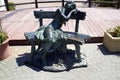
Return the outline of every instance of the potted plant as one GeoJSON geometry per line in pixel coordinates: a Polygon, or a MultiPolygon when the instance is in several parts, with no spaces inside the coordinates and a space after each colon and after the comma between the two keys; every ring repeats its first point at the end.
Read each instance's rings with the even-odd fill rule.
{"type": "Polygon", "coordinates": [[[120,52],[120,26],[118,26],[112,29],[110,29],[104,32],[104,37],[103,42],[104,46],[109,50],[107,51],[114,52],[120,52]]]}
{"type": "Polygon", "coordinates": [[[2,30],[2,26],[1,19],[0,17],[0,60],[6,59],[9,55],[9,51],[8,53],[9,47],[9,38],[7,34],[2,30]]]}

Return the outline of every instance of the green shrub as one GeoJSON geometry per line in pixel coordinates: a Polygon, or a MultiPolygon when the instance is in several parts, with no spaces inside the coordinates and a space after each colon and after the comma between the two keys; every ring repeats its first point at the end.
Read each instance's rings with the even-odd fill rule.
{"type": "Polygon", "coordinates": [[[6,33],[1,31],[0,32],[0,43],[1,45],[3,41],[4,42],[8,37],[6,33]]]}
{"type": "MultiPolygon", "coordinates": [[[[104,7],[116,7],[116,4],[110,3],[100,3],[99,6],[104,7]]],[[[100,1],[98,2],[106,1],[107,2],[108,1],[113,2],[117,2],[117,0],[92,0],[95,1],[100,1]]]]}
{"type": "Polygon", "coordinates": [[[113,36],[116,37],[120,37],[120,26],[116,27],[113,29],[113,36]]]}
{"type": "Polygon", "coordinates": [[[2,19],[0,14],[0,43],[1,45],[3,41],[4,42],[8,37],[6,33],[4,31],[3,33],[2,24],[2,19]]]}
{"type": "Polygon", "coordinates": [[[9,6],[9,10],[15,10],[15,6],[13,2],[9,2],[8,4],[9,6]]]}
{"type": "Polygon", "coordinates": [[[112,29],[106,31],[108,32],[114,37],[120,37],[120,26],[118,26],[112,29]]]}

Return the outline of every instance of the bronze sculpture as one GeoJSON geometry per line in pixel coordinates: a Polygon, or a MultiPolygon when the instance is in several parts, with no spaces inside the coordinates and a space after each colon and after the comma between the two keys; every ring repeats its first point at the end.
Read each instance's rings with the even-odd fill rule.
{"type": "MultiPolygon", "coordinates": [[[[55,47],[55,43],[57,47],[55,48],[58,48],[59,47],[63,53],[66,53],[66,45],[64,45],[66,40],[66,39],[70,36],[64,33],[63,32],[61,29],[62,25],[66,23],[66,21],[68,21],[72,14],[72,13],[76,12],[77,8],[76,10],[76,6],[72,1],[68,1],[64,7],[62,8],[57,9],[55,15],[54,19],[53,20],[49,25],[45,26],[41,26],[35,33],[35,34],[37,38],[37,39],[44,40],[45,42],[44,46],[40,47],[42,48],[41,51],[42,55],[41,56],[43,57],[41,57],[43,61],[42,61],[44,66],[47,65],[45,57],[47,52],[48,54],[53,46],[54,45],[55,47]],[[63,46],[61,47],[59,46],[63,46]]],[[[54,47],[53,49],[55,49],[54,47]]]]}
{"type": "MultiPolygon", "coordinates": [[[[85,40],[89,39],[90,37],[89,35],[79,34],[77,29],[78,29],[79,20],[84,20],[85,16],[85,12],[82,12],[77,9],[76,8],[76,4],[72,1],[67,1],[64,7],[57,9],[55,13],[54,14],[53,20],[50,24],[46,25],[44,25],[40,26],[40,28],[34,32],[26,33],[25,34],[26,39],[30,40],[32,45],[32,50],[31,48],[32,59],[34,58],[34,54],[37,53],[41,60],[41,62],[40,66],[42,66],[42,69],[52,71],[61,71],[66,70],[73,67],[78,67],[87,66],[85,56],[80,53],[80,47],[79,45],[83,44],[85,40]],[[76,27],[75,32],[66,32],[61,30],[62,25],[67,23],[66,22],[71,18],[76,19],[76,27]],[[72,51],[67,49],[67,45],[69,42],[73,44],[74,44],[75,48],[75,52],[72,51]],[[40,44],[38,48],[35,53],[35,40],[37,40],[40,44]],[[48,57],[48,55],[52,55],[51,56],[48,57]],[[77,57],[74,56],[76,55],[77,57]],[[52,59],[51,57],[52,56],[52,59]]],[[[39,12],[39,11],[35,12],[34,13],[35,17],[37,18],[42,17],[39,12]]],[[[49,12],[48,14],[50,14],[49,12]]],[[[44,17],[44,14],[43,15],[44,17]]]]}

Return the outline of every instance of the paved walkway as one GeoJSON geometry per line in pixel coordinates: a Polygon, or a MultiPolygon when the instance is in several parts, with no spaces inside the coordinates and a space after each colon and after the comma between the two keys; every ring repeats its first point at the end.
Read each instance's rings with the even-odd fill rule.
{"type": "MultiPolygon", "coordinates": [[[[11,53],[10,57],[3,61],[0,61],[0,80],[120,80],[120,53],[111,53],[107,52],[103,45],[100,43],[96,43],[98,44],[84,44],[81,51],[86,54],[87,58],[88,67],[72,69],[70,71],[58,72],[46,72],[34,67],[30,67],[23,64],[26,58],[27,58],[30,51],[30,46],[12,46],[10,47],[11,53]]],[[[70,45],[70,46],[68,47],[73,49],[74,47],[70,45]]]]}

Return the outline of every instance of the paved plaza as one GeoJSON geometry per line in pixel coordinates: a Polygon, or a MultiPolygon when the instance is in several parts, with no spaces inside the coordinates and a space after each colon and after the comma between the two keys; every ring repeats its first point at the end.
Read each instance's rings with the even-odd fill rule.
{"type": "MultiPolygon", "coordinates": [[[[11,54],[10,57],[5,60],[1,61],[0,62],[0,80],[120,80],[120,53],[109,53],[102,44],[102,43],[94,43],[90,44],[85,44],[81,46],[81,52],[84,53],[87,57],[87,59],[88,67],[86,67],[71,69],[70,71],[56,72],[49,72],[41,70],[40,69],[33,66],[28,66],[23,63],[28,59],[30,51],[30,46],[10,46],[10,50],[11,54]]],[[[75,48],[71,45],[67,47],[73,49],[75,48]]]]}
{"type": "MultiPolygon", "coordinates": [[[[87,57],[87,62],[88,66],[86,67],[77,68],[69,70],[70,71],[56,72],[52,72],[44,71],[39,68],[37,68],[33,66],[29,66],[24,64],[25,62],[29,57],[30,52],[31,48],[30,46],[10,46],[10,54],[9,58],[6,59],[2,61],[0,61],[0,80],[120,80],[120,53],[111,53],[107,51],[105,47],[104,47],[102,43],[88,43],[90,44],[85,44],[81,46],[81,52],[85,54],[87,57]]],[[[36,5],[32,4],[31,5],[21,6],[23,5],[16,6],[16,9],[31,8],[32,8],[36,5]]],[[[78,5],[81,7],[86,7],[89,5],[85,4],[84,5],[80,3],[79,3],[78,5]]],[[[49,4],[39,4],[39,7],[44,7],[49,4]]],[[[73,49],[74,49],[74,47],[73,45],[69,45],[68,48],[73,49]]],[[[53,6],[60,5],[61,7],[61,4],[50,4],[53,6]]],[[[14,2],[16,0],[9,0],[14,2]]],[[[21,2],[23,0],[17,0],[21,2]]],[[[29,0],[25,0],[23,1],[27,1],[29,0]]]]}

